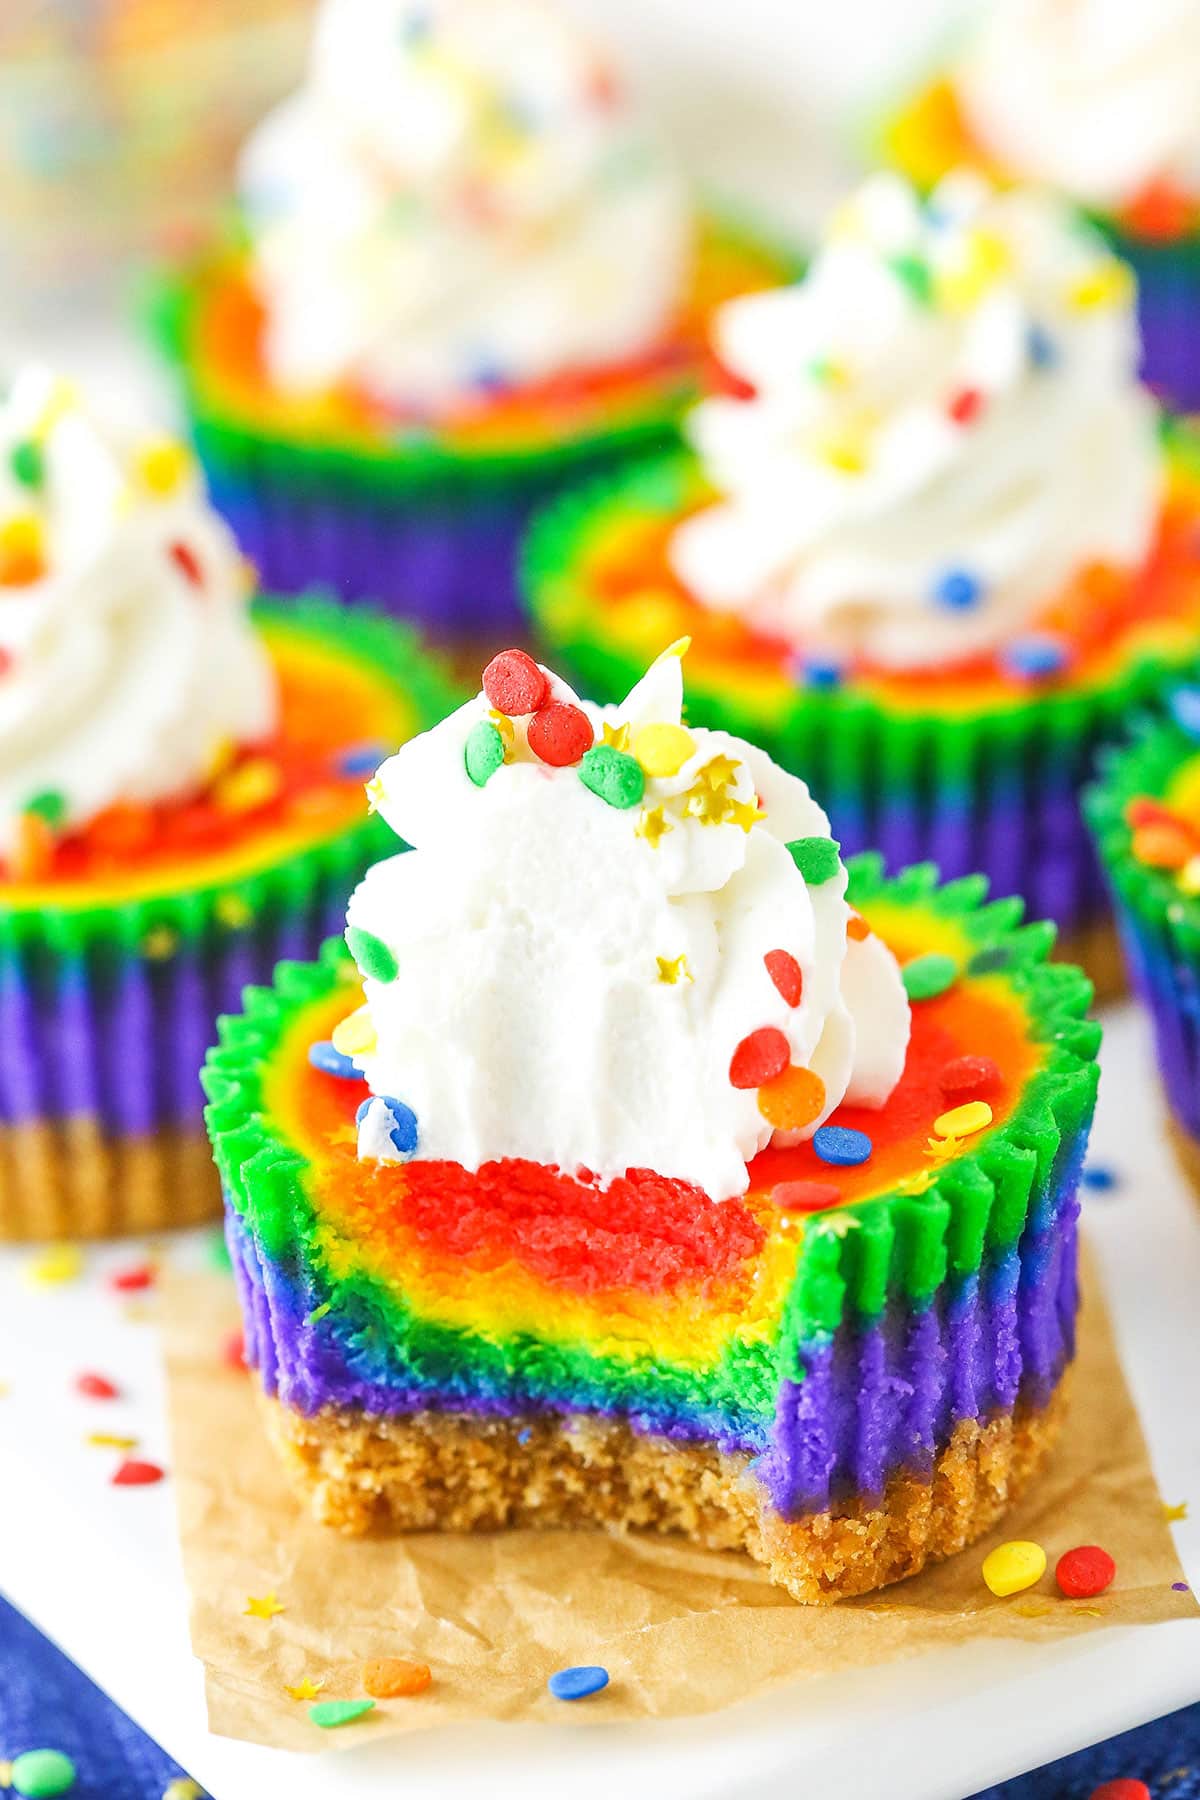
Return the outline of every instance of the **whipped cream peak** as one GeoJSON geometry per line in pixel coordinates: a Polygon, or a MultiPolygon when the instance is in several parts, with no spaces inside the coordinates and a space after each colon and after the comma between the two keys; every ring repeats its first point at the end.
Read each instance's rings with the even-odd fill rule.
{"type": "Polygon", "coordinates": [[[221,746],[266,737],[276,720],[273,672],[247,617],[249,575],[232,537],[208,504],[191,455],[182,444],[156,434],[123,434],[97,418],[75,386],[38,365],[20,370],[0,403],[0,861],[11,858],[31,806],[51,814],[56,829],[78,828],[115,803],[151,803],[186,792],[203,778],[221,746]]]}
{"type": "Polygon", "coordinates": [[[690,209],[680,175],[602,55],[559,7],[544,0],[323,0],[317,17],[307,82],[263,123],[242,154],[240,189],[252,243],[252,269],[267,313],[266,354],[274,377],[288,390],[314,390],[346,382],[403,411],[437,413],[500,388],[537,383],[563,371],[617,362],[650,350],[668,330],[685,290],[691,236],[690,209]]]}
{"type": "Polygon", "coordinates": [[[754,389],[748,398],[714,397],[694,409],[688,432],[720,501],[682,522],[669,552],[678,575],[702,603],[734,612],[798,648],[895,668],[941,666],[990,652],[1035,622],[1088,564],[1136,567],[1151,548],[1162,490],[1155,406],[1136,378],[1139,353],[1133,277],[1094,234],[1051,198],[1026,190],[997,191],[973,174],[949,177],[925,203],[898,175],[874,176],[839,209],[802,282],[727,304],[715,321],[716,350],[727,367],[754,389]]]}
{"type": "Polygon", "coordinates": [[[1125,208],[1158,187],[1193,200],[1200,199],[1200,11],[1192,0],[1008,0],[991,8],[951,77],[972,132],[1007,172],[1056,187],[1084,204],[1108,210],[1125,208]]]}
{"type": "Polygon", "coordinates": [[[911,1021],[896,959],[854,919],[846,899],[847,876],[825,816],[802,782],[732,735],[684,725],[680,644],[658,659],[619,706],[594,707],[518,650],[489,664],[480,694],[384,763],[367,788],[373,805],[413,848],[372,868],[350,901],[346,938],[363,976],[365,1000],[340,1037],[373,1092],[360,1117],[359,1155],[382,1160],[448,1159],[473,1170],[494,1159],[521,1158],[610,1181],[637,1167],[694,1184],[718,1200],[745,1191],[750,1160],[770,1142],[807,1138],[842,1101],[882,1106],[902,1072],[911,1021]]]}

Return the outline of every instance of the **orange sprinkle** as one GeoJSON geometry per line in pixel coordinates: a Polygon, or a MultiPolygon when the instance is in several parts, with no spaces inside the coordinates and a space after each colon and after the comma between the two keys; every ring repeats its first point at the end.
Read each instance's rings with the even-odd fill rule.
{"type": "Polygon", "coordinates": [[[53,832],[47,822],[38,813],[26,812],[17,819],[16,838],[10,861],[12,877],[17,881],[35,882],[44,879],[49,873],[52,865],[55,843],[53,832]]]}
{"type": "Polygon", "coordinates": [[[1181,825],[1165,822],[1141,825],[1134,830],[1131,847],[1135,860],[1147,866],[1166,869],[1180,869],[1196,854],[1197,844],[1194,835],[1181,825]]]}
{"type": "Polygon", "coordinates": [[[363,1665],[362,1684],[366,1694],[377,1699],[413,1696],[422,1692],[431,1684],[431,1670],[426,1664],[395,1658],[383,1658],[369,1661],[363,1665]]]}
{"type": "Polygon", "coordinates": [[[102,853],[124,854],[144,847],[152,838],[154,827],[153,813],[145,807],[122,803],[113,805],[94,817],[88,828],[88,837],[93,848],[102,853]]]}
{"type": "Polygon", "coordinates": [[[856,913],[851,913],[847,926],[847,937],[853,941],[863,941],[871,935],[871,928],[861,916],[856,913]]]}
{"type": "Polygon", "coordinates": [[[32,515],[17,515],[0,526],[0,586],[23,586],[32,584],[42,578],[46,571],[44,535],[40,521],[32,515]]]}
{"type": "Polygon", "coordinates": [[[826,1092],[822,1079],[811,1071],[801,1067],[791,1066],[758,1088],[758,1108],[763,1117],[776,1129],[789,1130],[801,1129],[819,1116],[825,1106],[826,1092]]]}

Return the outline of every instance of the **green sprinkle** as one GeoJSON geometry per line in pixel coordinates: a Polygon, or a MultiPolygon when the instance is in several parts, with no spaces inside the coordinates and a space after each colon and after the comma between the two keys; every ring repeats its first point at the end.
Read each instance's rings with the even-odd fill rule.
{"type": "Polygon", "coordinates": [[[207,1259],[211,1268],[220,1272],[231,1271],[232,1263],[224,1231],[219,1228],[210,1235],[207,1259]]]}
{"type": "Polygon", "coordinates": [[[915,958],[904,966],[901,972],[904,986],[910,1000],[919,1001],[934,998],[946,992],[958,980],[959,966],[952,957],[938,953],[929,953],[915,958]]]}
{"type": "Polygon", "coordinates": [[[329,1314],[332,1310],[332,1304],[329,1300],[319,1305],[308,1314],[305,1321],[308,1326],[318,1322],[329,1314]]]}
{"type": "Polygon", "coordinates": [[[372,933],[352,924],[347,929],[345,934],[347,945],[361,973],[366,977],[388,984],[395,980],[400,969],[395,955],[383,941],[372,933]]]}
{"type": "Polygon", "coordinates": [[[64,821],[66,814],[66,801],[63,794],[55,790],[47,790],[34,796],[26,803],[25,812],[39,817],[52,829],[58,828],[64,821]]]}
{"type": "Polygon", "coordinates": [[[1009,968],[1012,962],[1012,949],[1006,945],[993,945],[976,952],[967,963],[966,974],[973,976],[996,972],[1009,968]]]}
{"type": "Polygon", "coordinates": [[[624,810],[638,805],[643,798],[645,786],[644,772],[635,757],[612,746],[603,745],[587,750],[579,765],[579,776],[585,786],[610,806],[624,810]]]}
{"type": "Polygon", "coordinates": [[[25,1752],[12,1761],[10,1772],[11,1785],[17,1794],[32,1800],[65,1794],[75,1785],[76,1769],[71,1759],[59,1751],[47,1749],[25,1752]]]}
{"type": "Polygon", "coordinates": [[[375,1701],[368,1699],[358,1700],[332,1700],[313,1704],[308,1708],[309,1717],[313,1724],[323,1729],[335,1728],[354,1721],[374,1709],[375,1701]]]}
{"type": "Polygon", "coordinates": [[[15,479],[25,487],[36,490],[42,486],[44,478],[44,458],[40,447],[35,441],[25,440],[15,445],[10,455],[10,465],[15,479]]]}
{"type": "Polygon", "coordinates": [[[913,298],[919,305],[927,307],[933,303],[933,285],[929,267],[921,258],[907,254],[898,254],[888,259],[888,266],[894,274],[908,289],[913,298]]]}
{"type": "Polygon", "coordinates": [[[467,739],[464,750],[464,760],[468,777],[475,786],[482,788],[504,762],[505,747],[503,737],[495,724],[487,720],[481,720],[474,726],[467,739]]]}
{"type": "Polygon", "coordinates": [[[834,878],[840,867],[840,846],[836,841],[825,837],[816,836],[794,840],[786,845],[798,870],[809,886],[819,886],[834,878]]]}

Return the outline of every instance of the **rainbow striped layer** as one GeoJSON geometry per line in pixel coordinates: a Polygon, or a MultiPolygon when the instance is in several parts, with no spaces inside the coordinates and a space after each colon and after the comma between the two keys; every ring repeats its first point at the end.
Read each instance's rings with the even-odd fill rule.
{"type": "Polygon", "coordinates": [[[957,975],[947,992],[915,1004],[914,1038],[902,1084],[882,1114],[843,1107],[834,1121],[868,1132],[874,1151],[861,1167],[829,1169],[808,1145],[758,1156],[744,1198],[717,1203],[690,1186],[636,1170],[606,1189],[537,1165],[499,1161],[471,1175],[452,1163],[360,1163],[352,1120],[363,1086],[313,1070],[307,1051],[355,1001],[355,973],[337,944],[317,964],[281,966],[273,988],[248,991],[242,1016],[227,1020],[205,1070],[209,1128],[227,1196],[229,1237],[246,1317],[248,1353],[269,1393],[305,1415],[332,1404],[374,1416],[437,1409],[485,1416],[616,1415],[643,1433],[749,1452],[777,1510],[795,1517],[842,1493],[877,1492],[896,1469],[927,1469],[959,1421],[1046,1403],[1073,1351],[1076,1184],[1095,1099],[1098,1028],[1085,1018],[1090,990],[1078,971],[1046,966],[1050,929],[1019,926],[1019,903],[982,904],[981,880],[938,889],[928,867],[885,882],[876,859],[861,858],[852,868],[852,901],[905,961],[932,951],[952,959],[957,975]],[[996,1065],[987,1130],[949,1143],[932,1135],[947,1063],[982,1050],[996,1065]],[[779,1183],[832,1182],[837,1196],[811,1217],[783,1211],[774,1196],[779,1183]]]}

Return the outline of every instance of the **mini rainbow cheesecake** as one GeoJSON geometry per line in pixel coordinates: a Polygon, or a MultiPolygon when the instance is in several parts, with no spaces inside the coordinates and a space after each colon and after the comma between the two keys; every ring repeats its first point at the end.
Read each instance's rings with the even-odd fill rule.
{"type": "Polygon", "coordinates": [[[218,503],[268,582],[282,592],[318,579],[350,598],[375,597],[443,634],[505,638],[516,624],[515,553],[532,508],[569,481],[673,440],[681,410],[704,383],[706,320],[720,301],[788,278],[796,261],[737,224],[700,216],[672,159],[611,64],[554,0],[321,0],[306,80],[258,128],[240,158],[240,229],[168,284],[162,311],[165,346],[180,375],[196,443],[218,503]]]}
{"type": "Polygon", "coordinates": [[[267,1426],[294,1483],[319,1520],[341,1530],[587,1525],[683,1532],[700,1545],[748,1552],[799,1601],[826,1602],[900,1579],[985,1532],[1033,1476],[1061,1421],[1077,1311],[1076,1188],[1095,1101],[1097,1032],[1083,975],[1046,961],[1053,928],[1020,925],[1020,901],[986,902],[979,877],[940,887],[929,866],[886,879],[876,858],[845,863],[804,783],[728,732],[685,727],[678,644],[615,706],[596,708],[519,650],[493,659],[477,697],[384,763],[369,786],[374,806],[412,849],[373,866],[350,901],[347,932],[313,963],[285,963],[222,1028],[205,1070],[209,1128],[227,1199],[227,1231],[267,1426]]]}
{"type": "Polygon", "coordinates": [[[835,216],[804,280],[792,287],[730,303],[716,318],[716,350],[736,386],[698,406],[687,423],[694,448],[585,487],[546,509],[527,542],[525,587],[541,641],[604,701],[623,693],[653,646],[688,633],[693,716],[750,738],[815,783],[846,850],[878,849],[892,868],[929,858],[949,877],[983,870],[996,893],[1016,892],[1063,933],[1060,949],[1108,991],[1122,982],[1110,908],[1078,802],[1098,745],[1117,735],[1127,711],[1159,695],[1200,657],[1200,504],[1194,444],[1181,426],[1164,426],[1136,375],[1138,349],[1131,277],[1100,240],[1044,195],[994,191],[974,176],[944,182],[926,204],[897,176],[869,180],[835,216]]]}
{"type": "Polygon", "coordinates": [[[162,438],[126,438],[97,421],[69,385],[34,368],[18,376],[0,414],[0,1237],[90,1236],[191,1222],[220,1208],[202,1127],[198,1073],[217,1011],[234,1003],[246,981],[267,978],[279,956],[311,954],[343,913],[347,895],[388,836],[362,809],[362,784],[382,751],[439,717],[452,697],[407,634],[388,621],[313,597],[249,604],[250,571],[206,501],[187,450],[162,438]]]}

